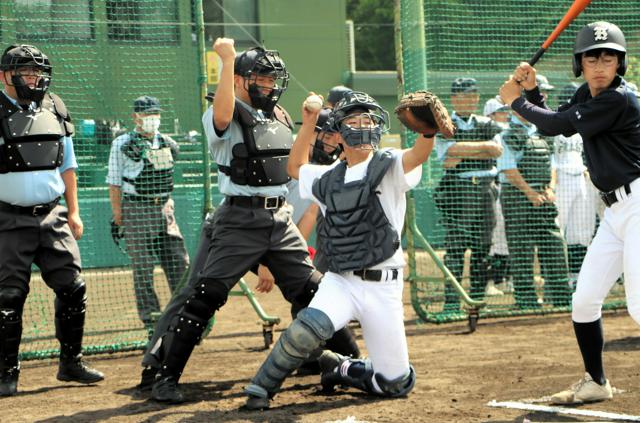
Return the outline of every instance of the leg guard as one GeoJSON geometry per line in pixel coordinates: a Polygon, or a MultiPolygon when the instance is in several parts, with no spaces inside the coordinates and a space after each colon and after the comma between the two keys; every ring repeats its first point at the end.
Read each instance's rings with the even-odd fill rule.
{"type": "Polygon", "coordinates": [[[12,287],[0,288],[0,371],[12,369],[18,369],[18,354],[22,331],[22,319],[21,317],[24,303],[26,299],[26,293],[22,290],[12,287]]]}
{"type": "Polygon", "coordinates": [[[410,369],[408,374],[392,380],[389,380],[380,374],[375,374],[375,380],[382,393],[382,395],[390,397],[398,397],[407,395],[414,387],[416,379],[416,374],[414,368],[410,364],[410,369]]]}
{"type": "Polygon", "coordinates": [[[84,281],[78,276],[74,282],[69,288],[62,290],[56,292],[56,299],[54,304],[55,310],[55,315],[56,337],[59,341],[61,345],[61,357],[74,357],[79,355],[81,351],[86,309],[86,287],[84,281]]]}
{"type": "Polygon", "coordinates": [[[244,390],[247,394],[263,398],[274,395],[288,375],[299,366],[309,354],[333,335],[335,329],[329,317],[322,310],[307,308],[299,312],[298,316],[285,332],[281,336],[271,352],[252,380],[252,383],[244,390]]]}
{"type": "Polygon", "coordinates": [[[182,309],[173,320],[165,337],[166,346],[163,346],[164,355],[160,372],[160,378],[171,376],[178,381],[195,345],[199,342],[208,322],[216,311],[226,303],[228,291],[224,285],[214,280],[205,279],[193,288],[197,291],[186,302],[182,309]]]}

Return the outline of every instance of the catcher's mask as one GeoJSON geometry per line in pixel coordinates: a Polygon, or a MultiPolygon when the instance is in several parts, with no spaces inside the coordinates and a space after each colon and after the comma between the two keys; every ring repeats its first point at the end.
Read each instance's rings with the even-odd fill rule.
{"type": "Polygon", "coordinates": [[[34,46],[28,45],[11,45],[4,51],[0,61],[0,70],[12,72],[10,84],[15,87],[17,96],[21,99],[25,100],[34,101],[39,103],[43,98],[50,85],[52,73],[52,67],[47,56],[34,46]],[[37,77],[35,86],[31,87],[25,79],[25,77],[33,77],[37,77]]]}
{"type": "Polygon", "coordinates": [[[326,165],[334,163],[339,157],[342,152],[342,146],[339,144],[335,145],[326,143],[325,140],[336,132],[328,124],[331,113],[331,108],[325,108],[320,111],[315,129],[316,135],[316,139],[313,145],[311,161],[317,164],[326,165]]]}
{"type": "Polygon", "coordinates": [[[389,130],[389,117],[387,112],[379,105],[377,101],[367,94],[363,92],[352,91],[348,93],[335,105],[330,117],[328,124],[334,131],[339,132],[342,137],[348,146],[357,148],[368,149],[377,149],[379,145],[382,134],[389,130]]]}
{"type": "Polygon", "coordinates": [[[234,64],[234,73],[244,78],[244,87],[247,91],[254,108],[262,110],[267,116],[271,116],[274,108],[281,96],[287,88],[289,79],[289,74],[286,69],[284,61],[280,57],[278,52],[274,50],[266,50],[260,46],[247,50],[237,55],[234,64]],[[267,86],[257,84],[257,80],[258,76],[272,77],[275,84],[267,86]],[[268,94],[263,93],[264,88],[270,90],[268,94]]]}

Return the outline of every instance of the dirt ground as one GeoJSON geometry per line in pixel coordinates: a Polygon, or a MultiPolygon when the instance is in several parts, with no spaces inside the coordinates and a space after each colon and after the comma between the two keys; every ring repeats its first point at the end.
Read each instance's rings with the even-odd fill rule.
{"type": "MultiPolygon", "coordinates": [[[[328,421],[371,422],[454,422],[595,421],[599,419],[487,407],[488,400],[509,401],[540,398],[566,387],[581,377],[582,367],[577,346],[574,340],[569,315],[561,315],[481,320],[475,333],[468,334],[466,323],[439,325],[425,324],[418,321],[409,301],[409,287],[405,286],[405,321],[411,359],[418,376],[415,388],[407,398],[389,400],[367,396],[355,390],[343,390],[332,396],[318,394],[319,376],[290,377],[268,411],[252,412],[241,410],[245,398],[241,391],[267,355],[263,348],[262,326],[245,298],[232,297],[219,314],[213,331],[195,351],[184,373],[182,387],[189,401],[179,406],[164,406],[137,394],[133,388],[140,376],[140,352],[90,357],[90,362],[106,374],[106,381],[94,386],[65,385],[55,379],[56,361],[24,361],[18,396],[0,399],[0,422],[11,422],[324,422],[328,421]]],[[[640,330],[626,312],[607,313],[604,320],[607,343],[605,354],[606,373],[615,387],[624,391],[608,402],[584,406],[579,409],[640,415],[640,330]]],[[[258,296],[265,310],[283,318],[275,333],[276,338],[290,322],[288,307],[278,292],[258,296]]],[[[356,328],[359,344],[363,348],[360,330],[356,328]]]]}

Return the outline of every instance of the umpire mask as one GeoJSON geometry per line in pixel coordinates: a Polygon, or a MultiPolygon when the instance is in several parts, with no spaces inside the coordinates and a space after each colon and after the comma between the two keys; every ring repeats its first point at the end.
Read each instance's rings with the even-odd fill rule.
{"type": "Polygon", "coordinates": [[[273,50],[266,50],[260,47],[257,47],[240,53],[236,58],[234,65],[234,72],[244,78],[245,86],[254,108],[261,110],[270,118],[273,113],[273,109],[288,86],[289,75],[283,61],[280,57],[278,52],[273,50]],[[273,78],[273,84],[265,85],[259,85],[258,76],[273,78]],[[268,95],[263,92],[268,90],[268,95]]]}
{"type": "Polygon", "coordinates": [[[315,131],[316,133],[316,139],[312,147],[312,153],[311,162],[315,164],[326,165],[334,163],[339,157],[342,152],[342,146],[338,144],[336,145],[326,143],[325,140],[336,132],[328,126],[329,117],[332,109],[326,108],[320,111],[316,125],[315,131]]]}
{"type": "Polygon", "coordinates": [[[11,84],[15,87],[17,96],[21,99],[40,103],[49,87],[51,80],[52,68],[48,57],[35,47],[30,45],[10,45],[4,52],[0,60],[0,70],[12,72],[11,80],[11,84]],[[35,77],[35,85],[31,86],[27,79],[35,77]]]}

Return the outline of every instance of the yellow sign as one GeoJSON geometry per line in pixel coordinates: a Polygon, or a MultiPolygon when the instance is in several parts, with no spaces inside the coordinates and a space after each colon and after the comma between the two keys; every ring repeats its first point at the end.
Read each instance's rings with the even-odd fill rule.
{"type": "Polygon", "coordinates": [[[206,51],[206,57],[208,81],[208,85],[214,85],[218,84],[220,75],[219,76],[220,65],[220,61],[219,57],[216,52],[212,51],[206,51]]]}

